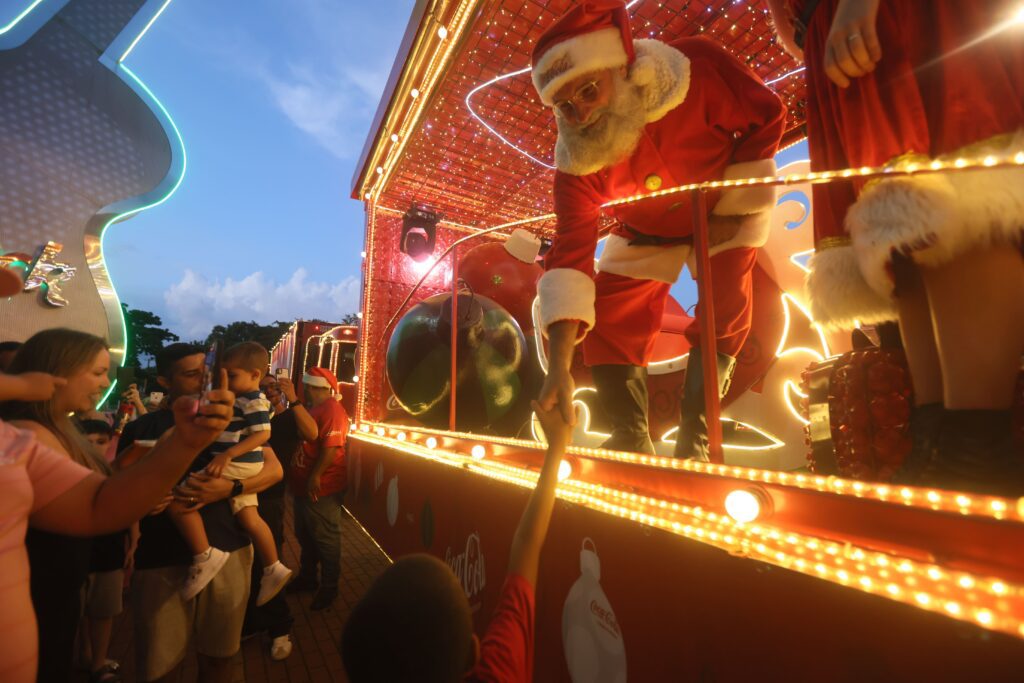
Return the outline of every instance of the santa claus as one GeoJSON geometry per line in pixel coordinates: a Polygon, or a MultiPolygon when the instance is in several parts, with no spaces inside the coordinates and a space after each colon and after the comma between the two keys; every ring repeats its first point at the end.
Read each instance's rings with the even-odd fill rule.
{"type": "MultiPolygon", "coordinates": [[[[601,403],[614,428],[605,448],[654,453],[648,430],[646,371],[670,287],[693,255],[693,225],[689,195],[679,194],[617,206],[608,212],[616,220],[595,271],[594,260],[602,203],[678,185],[725,179],[772,176],[786,113],[783,103],[752,72],[710,39],[684,38],[670,44],[655,40],[633,39],[626,6],[618,0],[584,0],[542,34],[533,51],[532,80],[543,103],[553,108],[558,131],[554,193],[558,230],[539,284],[541,324],[550,341],[550,369],[539,400],[545,410],[559,405],[567,421],[574,422],[570,366],[575,344],[581,343],[601,403]]],[[[757,248],[765,243],[775,189],[755,186],[708,194],[709,218],[719,393],[724,394],[751,325],[752,272],[757,248]]],[[[686,334],[693,347],[687,371],[675,457],[708,459],[702,365],[696,324],[686,334]]]]}

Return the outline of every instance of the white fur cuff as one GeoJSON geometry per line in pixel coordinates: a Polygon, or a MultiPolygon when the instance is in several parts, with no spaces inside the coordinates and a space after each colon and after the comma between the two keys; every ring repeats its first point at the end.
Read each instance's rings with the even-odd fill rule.
{"type": "MultiPolygon", "coordinates": [[[[726,189],[711,213],[719,215],[745,215],[770,210],[775,205],[775,186],[755,186],[726,189]]],[[[757,161],[736,163],[726,167],[723,180],[776,177],[776,164],[774,159],[764,159],[757,161]]]]}
{"type": "Polygon", "coordinates": [[[582,75],[612,68],[624,66],[629,62],[623,43],[622,32],[617,28],[607,28],[569,38],[555,45],[546,51],[532,68],[532,80],[543,104],[552,107],[554,94],[565,84],[582,75]]]}
{"type": "Polygon", "coordinates": [[[608,237],[597,267],[598,271],[637,279],[652,280],[671,284],[675,282],[692,251],[691,245],[661,246],[646,245],[640,246],[631,246],[626,238],[613,234],[608,237]]]}
{"type": "Polygon", "coordinates": [[[550,325],[561,320],[579,320],[582,326],[579,340],[595,323],[595,284],[592,277],[572,268],[556,268],[545,273],[538,282],[541,329],[546,337],[550,325]]]}
{"type": "Polygon", "coordinates": [[[859,323],[869,325],[897,319],[897,310],[893,301],[875,291],[864,279],[853,247],[846,245],[817,250],[808,262],[809,271],[805,283],[813,320],[826,329],[852,329],[859,323]]]}

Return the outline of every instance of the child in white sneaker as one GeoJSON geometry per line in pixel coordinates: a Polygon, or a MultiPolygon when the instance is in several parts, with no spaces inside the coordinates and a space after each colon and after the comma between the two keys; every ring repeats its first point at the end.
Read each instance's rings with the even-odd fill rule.
{"type": "MultiPolygon", "coordinates": [[[[259,343],[243,342],[226,349],[222,358],[222,366],[227,371],[229,387],[235,394],[234,419],[207,452],[212,458],[206,468],[208,475],[234,480],[243,480],[259,473],[263,466],[262,448],[271,435],[269,402],[258,387],[269,363],[269,354],[259,343]]],[[[257,495],[244,493],[231,498],[232,509],[239,523],[252,538],[256,553],[264,568],[256,604],[263,605],[275,596],[292,577],[292,572],[280,562],[272,532],[257,511],[257,495]]],[[[186,601],[199,593],[221,569],[229,554],[210,546],[201,517],[196,509],[174,505],[171,509],[171,516],[194,555],[193,562],[181,594],[186,601]]]]}

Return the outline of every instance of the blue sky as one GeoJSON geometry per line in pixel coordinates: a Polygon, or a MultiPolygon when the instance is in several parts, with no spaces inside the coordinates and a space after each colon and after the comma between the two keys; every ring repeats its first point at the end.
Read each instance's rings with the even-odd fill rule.
{"type": "Polygon", "coordinates": [[[187,339],[205,337],[213,324],[252,319],[262,322],[300,317],[337,318],[358,308],[363,205],[348,198],[349,183],[412,8],[413,0],[380,0],[370,3],[347,0],[248,0],[244,3],[174,0],[126,61],[168,108],[185,139],[189,162],[184,182],[170,201],[112,228],[106,240],[108,266],[122,299],[133,307],[157,312],[171,330],[187,339]]]}

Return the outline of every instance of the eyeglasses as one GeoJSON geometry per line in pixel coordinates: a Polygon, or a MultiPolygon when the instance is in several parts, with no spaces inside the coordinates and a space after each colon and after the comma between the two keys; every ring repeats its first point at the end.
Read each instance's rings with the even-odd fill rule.
{"type": "Polygon", "coordinates": [[[590,104],[596,101],[600,93],[599,80],[593,80],[579,87],[573,96],[568,99],[553,103],[555,108],[563,117],[570,118],[577,114],[575,103],[590,104]]]}

